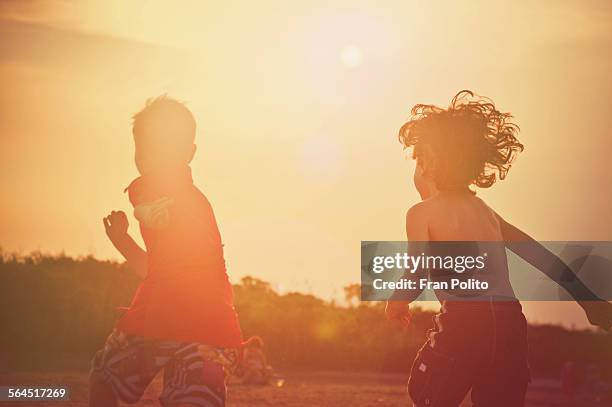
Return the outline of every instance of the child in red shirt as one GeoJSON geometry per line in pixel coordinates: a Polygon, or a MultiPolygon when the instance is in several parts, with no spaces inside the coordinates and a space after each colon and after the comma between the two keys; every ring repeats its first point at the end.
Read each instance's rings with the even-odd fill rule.
{"type": "Polygon", "coordinates": [[[117,323],[104,348],[97,353],[92,364],[90,406],[114,406],[119,401],[136,402],[159,370],[164,369],[164,389],[160,399],[163,406],[225,406],[224,370],[237,364],[242,339],[237,315],[234,309],[232,288],[226,273],[222,242],[211,205],[205,196],[194,186],[189,165],[196,151],[194,143],[196,124],[191,112],[178,101],[162,96],[147,103],[146,107],[134,116],[133,129],[136,165],[141,175],[126,188],[146,246],[146,252],[127,234],[128,222],[126,214],[116,210],[103,219],[106,233],[113,244],[125,258],[129,266],[143,278],[130,306],[117,323]]]}

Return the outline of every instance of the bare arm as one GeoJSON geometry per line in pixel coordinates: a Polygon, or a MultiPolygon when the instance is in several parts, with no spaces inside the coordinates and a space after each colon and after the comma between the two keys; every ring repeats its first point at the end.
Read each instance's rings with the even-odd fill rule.
{"type": "Polygon", "coordinates": [[[560,285],[572,296],[585,311],[590,322],[605,329],[609,329],[612,324],[612,305],[601,299],[586,286],[576,275],[570,267],[557,256],[527,234],[497,215],[501,231],[506,247],[560,285]]]}
{"type": "Polygon", "coordinates": [[[145,279],[147,272],[147,254],[134,240],[127,232],[128,226],[128,222],[126,214],[122,211],[113,211],[108,216],[103,219],[106,233],[114,246],[123,256],[126,260],[129,268],[135,272],[140,278],[145,279]]]}
{"type": "MultiPolygon", "coordinates": [[[[406,217],[406,232],[408,241],[417,242],[425,242],[429,240],[428,225],[426,217],[422,205],[417,204],[408,210],[406,217]]],[[[408,305],[418,297],[422,293],[423,289],[410,290],[410,298],[406,298],[406,294],[397,292],[392,295],[386,306],[386,314],[389,319],[407,323],[409,320],[409,312],[408,305]]],[[[415,281],[418,287],[418,281],[422,276],[407,271],[402,278],[404,278],[415,281]]],[[[413,251],[410,248],[414,246],[409,246],[409,251],[413,251]]]]}

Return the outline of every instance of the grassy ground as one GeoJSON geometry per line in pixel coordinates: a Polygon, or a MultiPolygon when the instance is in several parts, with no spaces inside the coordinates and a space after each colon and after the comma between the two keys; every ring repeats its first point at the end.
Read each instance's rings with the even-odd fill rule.
{"type": "MultiPolygon", "coordinates": [[[[234,385],[229,388],[227,407],[256,407],[271,406],[294,407],[315,406],[320,407],[335,406],[362,407],[379,406],[390,407],[411,405],[405,391],[406,377],[399,375],[386,375],[369,373],[311,372],[294,372],[283,376],[284,382],[268,386],[254,386],[234,385]]],[[[58,373],[26,373],[0,374],[0,385],[46,384],[55,383],[68,384],[71,388],[71,402],[32,403],[35,407],[74,406],[87,406],[87,374],[84,370],[58,373]]],[[[554,382],[537,381],[531,386],[528,396],[527,407],[566,407],[562,402],[558,384],[554,382]]],[[[147,391],[143,399],[137,406],[159,406],[157,399],[161,386],[159,377],[147,391]]],[[[17,407],[24,407],[28,403],[13,403],[17,407]]],[[[0,403],[0,407],[10,406],[10,403],[0,403]]],[[[466,402],[462,407],[471,404],[466,402]]]]}

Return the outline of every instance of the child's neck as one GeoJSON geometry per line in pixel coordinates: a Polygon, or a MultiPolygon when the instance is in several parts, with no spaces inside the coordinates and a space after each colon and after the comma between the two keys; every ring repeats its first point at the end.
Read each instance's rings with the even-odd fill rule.
{"type": "Polygon", "coordinates": [[[463,195],[467,194],[471,195],[475,195],[475,192],[470,189],[469,186],[465,185],[467,186],[460,186],[441,189],[442,190],[438,189],[437,194],[440,195],[463,195]]]}

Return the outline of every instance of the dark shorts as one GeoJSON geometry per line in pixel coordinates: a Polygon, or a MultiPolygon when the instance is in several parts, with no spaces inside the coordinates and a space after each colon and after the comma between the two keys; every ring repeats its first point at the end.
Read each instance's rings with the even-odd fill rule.
{"type": "Polygon", "coordinates": [[[472,403],[477,407],[516,407],[523,406],[527,387],[530,380],[527,353],[527,326],[525,318],[518,303],[488,303],[472,306],[468,303],[460,305],[453,309],[445,309],[434,318],[435,328],[429,332],[427,342],[419,351],[413,364],[408,385],[409,393],[416,406],[439,407],[458,407],[470,390],[472,403]]]}
{"type": "Polygon", "coordinates": [[[141,398],[145,390],[159,371],[163,369],[163,389],[160,399],[162,406],[174,405],[180,403],[188,403],[195,406],[210,407],[224,406],[226,395],[224,367],[220,364],[204,358],[198,344],[146,339],[139,337],[127,336],[127,347],[118,347],[107,344],[103,349],[97,352],[92,362],[91,381],[101,380],[110,385],[117,398],[126,403],[135,403],[141,398]]]}

